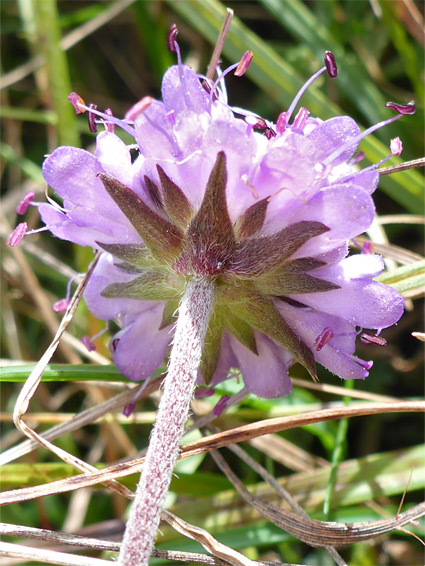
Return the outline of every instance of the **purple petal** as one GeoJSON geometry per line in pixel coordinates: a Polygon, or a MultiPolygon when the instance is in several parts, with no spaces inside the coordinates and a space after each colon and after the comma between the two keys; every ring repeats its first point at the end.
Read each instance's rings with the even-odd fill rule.
{"type": "MultiPolygon", "coordinates": [[[[332,118],[324,122],[306,136],[315,146],[316,150],[315,155],[315,159],[319,162],[323,161],[342,145],[359,135],[360,130],[355,121],[351,118],[346,116],[332,118]]],[[[331,164],[335,166],[348,160],[356,150],[358,145],[358,140],[345,149],[331,164]]]]}
{"type": "Polygon", "coordinates": [[[163,304],[153,304],[155,305],[139,315],[136,320],[115,335],[114,340],[116,345],[113,355],[114,362],[120,372],[126,377],[134,381],[144,380],[152,375],[158,368],[164,360],[168,348],[172,339],[172,325],[158,331],[162,318],[163,304]]]}
{"type": "Polygon", "coordinates": [[[373,281],[372,278],[379,274],[384,266],[382,260],[379,256],[366,254],[358,254],[345,259],[338,264],[326,266],[315,271],[315,276],[323,278],[339,285],[339,289],[317,294],[295,295],[291,297],[319,310],[342,317],[351,323],[366,328],[385,328],[397,322],[403,313],[404,307],[404,301],[401,295],[394,289],[386,285],[373,281]]]}
{"type": "Polygon", "coordinates": [[[197,76],[188,66],[182,65],[177,65],[169,68],[164,76],[162,84],[162,97],[167,110],[173,110],[177,113],[186,110],[193,110],[198,113],[205,112],[208,108],[208,93],[203,89],[197,76]],[[181,79],[182,74],[184,78],[183,85],[181,79]]]}
{"type": "Polygon", "coordinates": [[[287,322],[313,350],[316,361],[333,373],[343,379],[364,379],[369,374],[364,366],[356,362],[352,355],[355,349],[356,329],[352,324],[338,317],[329,315],[322,312],[297,308],[281,301],[278,307],[287,322]],[[331,329],[334,335],[331,340],[318,352],[313,345],[319,335],[327,328],[331,329]]]}
{"type": "Polygon", "coordinates": [[[103,168],[104,172],[112,176],[127,186],[132,186],[132,176],[131,157],[129,149],[123,141],[115,135],[107,131],[99,133],[96,139],[96,150],[95,155],[99,160],[103,168]]]}
{"type": "Polygon", "coordinates": [[[288,395],[292,389],[292,384],[287,371],[288,363],[291,357],[284,349],[273,342],[263,334],[255,331],[258,356],[253,353],[232,336],[231,341],[232,348],[238,360],[246,387],[257,396],[267,398],[273,398],[288,395]]]}
{"type": "Polygon", "coordinates": [[[141,305],[145,303],[138,300],[123,298],[106,298],[101,295],[102,292],[109,284],[123,282],[127,282],[135,278],[135,274],[124,271],[115,266],[113,257],[107,253],[103,253],[100,258],[96,266],[84,292],[84,298],[91,312],[98,318],[105,320],[110,320],[123,312],[138,312],[142,309],[141,305]]]}

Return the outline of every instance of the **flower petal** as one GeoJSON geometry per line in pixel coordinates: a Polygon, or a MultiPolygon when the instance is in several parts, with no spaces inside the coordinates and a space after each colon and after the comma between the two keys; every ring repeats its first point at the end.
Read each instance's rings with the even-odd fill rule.
{"type": "Polygon", "coordinates": [[[129,325],[115,335],[113,341],[116,345],[113,354],[113,359],[119,371],[126,377],[134,381],[144,380],[152,375],[158,368],[164,359],[172,338],[172,327],[167,327],[158,331],[162,318],[163,304],[156,304],[143,312],[129,325]]]}
{"type": "Polygon", "coordinates": [[[386,285],[373,281],[372,277],[378,275],[383,267],[382,259],[378,256],[367,254],[359,254],[347,258],[336,265],[329,265],[315,270],[315,276],[337,284],[341,288],[319,294],[291,295],[296,301],[298,297],[302,302],[319,310],[342,317],[351,323],[365,328],[376,329],[388,327],[398,321],[404,311],[404,301],[401,295],[394,289],[386,285]]]}
{"type": "Polygon", "coordinates": [[[285,350],[277,345],[263,334],[259,332],[255,332],[258,351],[258,356],[253,353],[233,337],[230,338],[232,349],[238,360],[246,387],[257,396],[267,398],[273,398],[288,395],[292,389],[292,384],[287,371],[287,365],[291,357],[285,350]]]}

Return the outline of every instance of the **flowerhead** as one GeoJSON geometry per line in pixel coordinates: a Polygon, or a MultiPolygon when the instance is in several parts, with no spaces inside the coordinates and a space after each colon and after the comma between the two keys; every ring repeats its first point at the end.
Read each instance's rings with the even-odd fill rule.
{"type": "MultiPolygon", "coordinates": [[[[89,111],[91,130],[96,129],[99,115],[106,129],[97,135],[95,154],[72,147],[60,147],[44,160],[43,173],[47,182],[63,200],[63,209],[50,204],[38,205],[42,220],[55,236],[103,252],[85,291],[85,300],[95,316],[105,320],[120,318],[121,330],[110,340],[114,363],[127,378],[137,381],[147,378],[163,363],[172,340],[179,303],[189,279],[202,276],[215,280],[216,300],[205,343],[198,382],[213,386],[227,378],[230,368],[240,368],[247,389],[260,396],[275,397],[290,393],[289,367],[299,361],[314,378],[316,361],[343,379],[365,379],[372,364],[354,357],[357,335],[364,329],[381,329],[396,323],[403,311],[403,298],[393,289],[373,280],[383,270],[382,258],[371,253],[348,254],[348,242],[369,228],[375,212],[371,194],[379,184],[376,168],[358,170],[354,156],[363,135],[352,118],[343,115],[323,122],[302,107],[293,119],[295,103],[272,123],[242,109],[229,107],[222,75],[215,85],[198,77],[190,68],[180,63],[164,73],[161,101],[147,97],[130,110],[124,121],[87,106],[75,95],[73,101],[77,108],[89,111]],[[132,160],[131,149],[113,132],[116,124],[134,136],[138,156],[132,160]]],[[[330,76],[337,74],[331,59],[330,76]]]]}

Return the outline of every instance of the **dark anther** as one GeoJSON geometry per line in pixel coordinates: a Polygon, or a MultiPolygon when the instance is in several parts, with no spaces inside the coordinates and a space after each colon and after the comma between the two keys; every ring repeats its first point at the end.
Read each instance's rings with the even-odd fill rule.
{"type": "MultiPolygon", "coordinates": [[[[95,116],[93,112],[89,111],[88,114],[88,123],[90,132],[95,133],[96,133],[98,129],[97,124],[95,120],[95,116]]],[[[97,106],[94,104],[90,104],[89,106],[90,110],[97,110],[97,106]]]]}
{"type": "Polygon", "coordinates": [[[268,140],[269,140],[277,135],[275,131],[272,128],[268,127],[265,132],[265,135],[268,140]]]}
{"type": "MultiPolygon", "coordinates": [[[[203,80],[201,84],[201,85],[208,94],[212,93],[211,92],[212,87],[210,83],[206,80],[203,80]]],[[[218,99],[218,97],[216,93],[216,89],[215,88],[213,95],[213,99],[214,101],[218,99]]]]}
{"type": "Polygon", "coordinates": [[[174,53],[176,50],[174,43],[175,43],[178,33],[178,29],[176,23],[172,24],[167,35],[167,46],[169,51],[174,53]]]}
{"type": "Polygon", "coordinates": [[[360,337],[360,341],[365,344],[371,344],[375,345],[384,346],[387,344],[387,341],[383,338],[379,336],[367,333],[362,333],[360,337]]]}
{"type": "Polygon", "coordinates": [[[331,78],[335,78],[337,75],[337,67],[334,55],[329,51],[325,51],[325,55],[324,60],[326,68],[328,73],[331,78]]]}
{"type": "Polygon", "coordinates": [[[393,110],[399,114],[404,115],[410,115],[414,114],[416,110],[414,101],[410,101],[409,103],[405,104],[399,104],[392,102],[387,102],[385,106],[393,110]]]}

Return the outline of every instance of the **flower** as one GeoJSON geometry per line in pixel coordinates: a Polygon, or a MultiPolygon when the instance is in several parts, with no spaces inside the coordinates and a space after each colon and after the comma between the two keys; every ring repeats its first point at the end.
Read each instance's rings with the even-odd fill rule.
{"type": "MultiPolygon", "coordinates": [[[[128,112],[124,121],[113,117],[111,111],[100,113],[94,105],[87,107],[75,92],[69,97],[79,112],[88,111],[91,131],[103,122],[106,131],[97,134],[95,154],[72,147],[60,147],[44,161],[43,173],[47,182],[63,200],[63,210],[52,204],[38,204],[42,219],[54,236],[103,251],[84,294],[91,313],[105,321],[120,317],[121,328],[111,341],[112,358],[120,371],[134,382],[148,378],[164,360],[172,340],[179,302],[188,281],[195,276],[214,279],[217,293],[205,343],[198,382],[214,386],[228,377],[230,368],[240,368],[247,389],[262,397],[279,397],[292,391],[288,370],[293,363],[300,362],[314,378],[316,361],[343,379],[364,379],[373,363],[354,357],[356,338],[364,329],[381,329],[396,323],[402,314],[404,302],[397,291],[373,280],[383,269],[382,257],[368,253],[348,254],[348,242],[369,228],[375,213],[371,194],[377,187],[379,175],[375,167],[358,170],[355,152],[363,136],[386,123],[378,124],[362,134],[354,120],[344,115],[323,121],[302,108],[290,122],[301,93],[326,67],[317,72],[300,92],[287,112],[282,113],[275,124],[228,104],[222,71],[216,83],[200,79],[190,68],[180,63],[167,71],[162,82],[162,102],[147,96],[128,112]],[[130,148],[113,132],[116,124],[135,138],[139,154],[132,162],[130,148]]],[[[325,60],[331,77],[336,76],[336,64],[328,51],[325,60]]],[[[253,57],[247,54],[237,69],[240,74],[253,57]]],[[[398,114],[409,113],[406,106],[397,106],[398,114]]]]}

